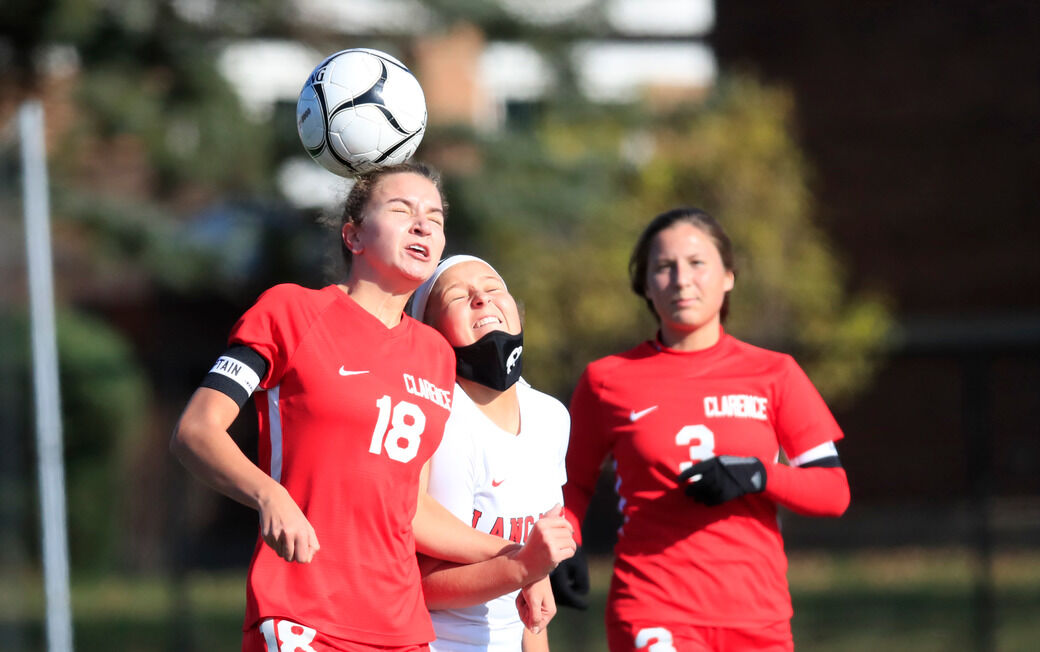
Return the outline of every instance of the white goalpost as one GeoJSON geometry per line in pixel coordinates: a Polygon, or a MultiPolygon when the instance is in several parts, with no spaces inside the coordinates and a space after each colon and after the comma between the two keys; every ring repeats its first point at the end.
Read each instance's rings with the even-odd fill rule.
{"type": "Polygon", "coordinates": [[[46,633],[49,652],[71,652],[73,648],[70,600],[62,433],[54,303],[49,207],[43,108],[37,100],[22,104],[18,114],[18,127],[20,143],[31,327],[33,383],[34,387],[39,490],[41,513],[42,551],[46,605],[46,633]]]}

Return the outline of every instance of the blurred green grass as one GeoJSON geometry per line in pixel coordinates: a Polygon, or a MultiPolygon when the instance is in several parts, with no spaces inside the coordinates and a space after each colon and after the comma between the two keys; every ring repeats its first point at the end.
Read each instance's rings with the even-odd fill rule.
{"type": "MultiPolygon", "coordinates": [[[[797,649],[812,652],[884,650],[942,651],[974,649],[976,629],[975,594],[978,565],[969,550],[916,548],[835,553],[791,553],[789,576],[795,608],[793,627],[797,649]]],[[[76,650],[119,650],[133,652],[240,650],[240,627],[244,604],[244,576],[243,572],[191,573],[178,582],[163,577],[75,577],[72,589],[76,650]]],[[[996,651],[1037,650],[1040,628],[1040,551],[1004,551],[995,557],[992,568],[996,651]]],[[[38,574],[5,575],[0,593],[0,640],[10,652],[43,650],[43,597],[38,574]]],[[[602,618],[611,560],[596,559],[590,564],[593,584],[592,607],[585,613],[563,608],[549,628],[553,652],[600,652],[606,649],[602,618]]]]}

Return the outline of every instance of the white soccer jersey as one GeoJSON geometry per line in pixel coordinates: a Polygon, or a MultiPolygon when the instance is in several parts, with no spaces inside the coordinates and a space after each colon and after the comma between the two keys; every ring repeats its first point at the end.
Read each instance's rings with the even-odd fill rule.
{"type": "MultiPolygon", "coordinates": [[[[569,413],[557,399],[533,389],[522,380],[517,384],[521,416],[520,434],[515,435],[502,430],[480,411],[460,386],[456,385],[452,409],[441,444],[431,459],[429,493],[456,516],[476,528],[518,543],[524,543],[538,518],[562,500],[562,485],[566,482],[565,459],[569,433],[569,413]]],[[[516,651],[520,649],[523,627],[516,610],[516,590],[484,604],[462,609],[431,611],[437,639],[430,647],[432,652],[516,651]]]]}

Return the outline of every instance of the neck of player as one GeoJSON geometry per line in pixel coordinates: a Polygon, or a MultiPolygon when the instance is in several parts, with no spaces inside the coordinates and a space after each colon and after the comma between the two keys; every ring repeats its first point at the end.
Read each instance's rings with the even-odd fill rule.
{"type": "Polygon", "coordinates": [[[471,400],[477,405],[478,409],[502,430],[514,434],[519,434],[521,425],[519,403],[516,383],[504,391],[499,391],[465,378],[457,377],[457,382],[471,400]]]}
{"type": "Polygon", "coordinates": [[[707,323],[697,327],[688,329],[672,327],[661,322],[660,335],[662,344],[671,349],[681,351],[696,351],[709,348],[717,344],[721,337],[720,319],[717,315],[707,323]]]}
{"type": "Polygon", "coordinates": [[[351,278],[337,286],[350,296],[357,304],[381,321],[388,328],[393,328],[400,323],[405,306],[414,288],[404,291],[389,291],[376,284],[355,278],[351,278]]]}

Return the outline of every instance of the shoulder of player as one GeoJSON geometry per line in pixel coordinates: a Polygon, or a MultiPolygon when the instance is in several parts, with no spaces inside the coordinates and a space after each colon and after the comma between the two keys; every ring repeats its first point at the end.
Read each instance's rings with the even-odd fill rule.
{"type": "Polygon", "coordinates": [[[407,320],[410,324],[414,337],[435,348],[450,350],[453,356],[454,352],[451,346],[444,337],[437,330],[421,321],[415,319],[408,315],[404,315],[402,319],[407,320]]]}
{"type": "Polygon", "coordinates": [[[798,367],[793,357],[789,354],[768,349],[745,342],[727,334],[726,338],[730,347],[729,356],[742,361],[747,364],[753,364],[759,367],[764,371],[783,371],[793,366],[798,367]]]}
{"type": "Polygon", "coordinates": [[[610,377],[624,367],[655,353],[653,347],[647,342],[643,342],[629,350],[609,355],[590,362],[586,367],[585,374],[590,383],[597,384],[610,377]]]}
{"type": "Polygon", "coordinates": [[[282,283],[273,286],[262,292],[257,302],[266,301],[298,301],[310,299],[312,300],[327,291],[327,289],[312,289],[293,283],[282,283]]]}
{"type": "Polygon", "coordinates": [[[540,391],[525,383],[519,383],[518,390],[521,396],[522,406],[529,406],[527,409],[535,410],[537,413],[559,418],[564,418],[569,419],[569,413],[565,405],[559,400],[553,396],[540,391]]]}
{"type": "Polygon", "coordinates": [[[319,312],[335,300],[335,295],[330,292],[329,288],[339,290],[332,286],[318,290],[304,287],[294,283],[286,283],[273,286],[261,294],[252,308],[274,312],[285,310],[297,315],[309,312],[319,312]]]}

